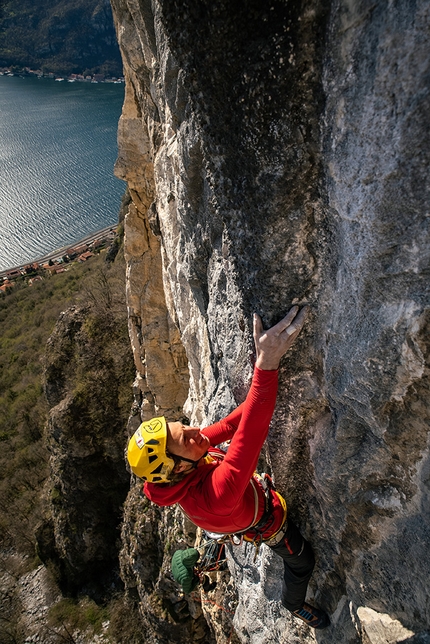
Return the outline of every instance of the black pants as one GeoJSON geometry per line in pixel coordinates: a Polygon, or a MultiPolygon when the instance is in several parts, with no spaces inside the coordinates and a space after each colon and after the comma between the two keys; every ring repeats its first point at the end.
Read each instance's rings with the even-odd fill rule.
{"type": "Polygon", "coordinates": [[[288,520],[288,527],[280,543],[271,549],[284,560],[284,577],[282,591],[282,603],[288,610],[293,611],[300,609],[303,605],[306,596],[307,586],[313,570],[315,562],[313,551],[309,543],[303,538],[298,529],[292,522],[288,520]]]}

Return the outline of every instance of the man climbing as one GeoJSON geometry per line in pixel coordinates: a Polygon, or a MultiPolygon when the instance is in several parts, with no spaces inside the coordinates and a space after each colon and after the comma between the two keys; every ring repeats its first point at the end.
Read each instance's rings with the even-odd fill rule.
{"type": "Polygon", "coordinates": [[[128,448],[128,460],[133,472],[145,481],[144,493],[153,502],[161,506],[168,506],[178,503],[186,515],[205,531],[240,536],[258,546],[263,542],[284,560],[282,604],[311,627],[320,629],[330,625],[327,614],[305,602],[306,590],[314,565],[314,557],[310,544],[304,540],[296,526],[287,517],[285,500],[274,489],[269,477],[263,479],[255,473],[260,451],[267,436],[276,401],[279,363],[299,334],[306,319],[307,309],[294,306],[280,322],[265,332],[260,317],[254,314],[254,339],[256,351],[256,360],[252,384],[245,401],[224,419],[202,430],[184,425],[180,422],[167,422],[163,416],[143,423],[131,438],[128,448]],[[231,441],[226,453],[214,447],[226,441],[231,441]]]}

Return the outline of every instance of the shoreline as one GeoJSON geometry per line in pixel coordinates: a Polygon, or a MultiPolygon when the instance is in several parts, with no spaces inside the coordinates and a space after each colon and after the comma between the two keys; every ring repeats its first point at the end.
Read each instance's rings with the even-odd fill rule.
{"type": "Polygon", "coordinates": [[[36,263],[40,264],[43,263],[60,258],[64,255],[64,251],[70,248],[82,245],[89,242],[94,241],[104,236],[112,230],[116,230],[120,224],[116,223],[89,234],[78,240],[67,244],[36,258],[24,261],[17,265],[0,270],[0,278],[4,278],[10,271],[19,269],[29,264],[36,263]]]}
{"type": "Polygon", "coordinates": [[[109,76],[102,74],[95,74],[85,77],[81,74],[74,74],[76,73],[60,75],[54,72],[43,72],[40,70],[34,70],[28,67],[28,66],[20,68],[20,71],[12,71],[12,67],[0,67],[0,76],[10,77],[33,78],[61,81],[74,82],[81,82],[95,84],[101,83],[118,84],[124,84],[125,80],[124,76],[117,77],[115,76],[109,76]]]}

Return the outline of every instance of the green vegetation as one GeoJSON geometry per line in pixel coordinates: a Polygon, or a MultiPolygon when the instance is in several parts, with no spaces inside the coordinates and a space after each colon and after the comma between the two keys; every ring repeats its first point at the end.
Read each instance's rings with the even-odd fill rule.
{"type": "Polygon", "coordinates": [[[104,631],[104,641],[108,641],[112,644],[145,644],[146,640],[144,628],[139,616],[137,605],[126,596],[118,596],[112,600],[105,606],[100,606],[90,599],[86,597],[79,599],[63,598],[49,609],[46,623],[42,629],[42,633],[46,633],[50,641],[77,644],[73,634],[77,631],[89,634],[98,634],[104,631]]]}
{"type": "MultiPolygon", "coordinates": [[[[49,483],[48,449],[46,445],[48,408],[43,389],[44,369],[49,373],[51,386],[57,382],[54,376],[58,372],[60,389],[65,377],[72,391],[80,422],[92,428],[91,441],[106,432],[106,420],[100,410],[115,409],[109,416],[120,444],[122,440],[121,428],[125,428],[132,400],[131,384],[135,373],[128,335],[125,300],[125,266],[121,251],[113,262],[105,262],[106,252],[94,257],[83,264],[69,264],[67,272],[51,276],[28,287],[21,279],[9,293],[0,297],[0,573],[0,641],[22,644],[26,638],[20,619],[21,609],[17,583],[22,574],[40,563],[35,554],[35,534],[46,517],[46,508],[52,503],[61,511],[64,501],[61,491],[49,483]],[[65,336],[59,342],[57,321],[61,313],[73,305],[86,306],[79,346],[65,336]],[[66,355],[63,351],[69,341],[73,351],[74,366],[66,363],[66,355]],[[50,343],[51,351],[46,353],[47,340],[52,334],[56,326],[57,339],[50,343]],[[112,387],[102,387],[102,382],[112,380],[112,387]]],[[[73,633],[77,630],[99,633],[106,622],[111,622],[106,636],[114,644],[141,644],[143,639],[137,606],[120,593],[113,598],[107,588],[105,598],[100,604],[84,595],[64,598],[52,606],[40,632],[43,641],[44,632],[51,642],[75,642],[73,633]]],[[[116,519],[110,511],[105,530],[106,541],[110,530],[117,536],[116,519]]],[[[103,498],[94,494],[94,502],[100,505],[103,498]]],[[[97,481],[107,489],[109,482],[97,481]]],[[[113,451],[113,442],[109,442],[109,451],[113,451]]],[[[72,507],[69,518],[76,513],[72,507]]],[[[118,493],[112,488],[112,498],[118,493]]],[[[55,587],[55,573],[51,579],[55,587]]]]}
{"type": "Polygon", "coordinates": [[[48,625],[56,627],[63,627],[67,631],[80,629],[79,630],[84,631],[89,628],[96,633],[101,633],[103,622],[107,621],[109,617],[107,609],[98,605],[93,601],[88,598],[80,599],[63,598],[51,607],[48,614],[48,625]]]}
{"type": "MultiPolygon", "coordinates": [[[[123,325],[118,331],[128,343],[125,316],[124,287],[124,267],[121,261],[108,265],[100,254],[84,264],[72,264],[67,272],[49,277],[30,286],[19,282],[9,294],[0,296],[0,539],[0,543],[4,548],[13,545],[21,553],[34,556],[34,527],[40,517],[40,490],[48,475],[48,454],[43,439],[43,433],[47,418],[48,409],[43,389],[43,364],[46,343],[61,312],[75,303],[92,302],[94,312],[108,306],[122,308],[123,325]]],[[[124,419],[130,405],[130,373],[121,393],[124,419]]],[[[111,318],[103,313],[106,325],[111,318]]]]}
{"type": "Polygon", "coordinates": [[[47,453],[43,443],[42,436],[48,410],[42,387],[43,358],[46,342],[61,311],[71,305],[82,286],[82,281],[91,269],[89,265],[74,265],[69,272],[51,277],[30,286],[18,282],[11,293],[0,297],[0,438],[2,445],[0,456],[0,542],[4,545],[14,544],[18,550],[27,554],[34,554],[34,525],[38,515],[38,492],[47,476],[47,453]]]}
{"type": "Polygon", "coordinates": [[[146,644],[148,641],[144,622],[141,620],[138,605],[138,601],[133,601],[129,596],[125,595],[116,598],[111,601],[108,606],[109,616],[110,621],[108,631],[109,640],[113,643],[118,644],[146,644]]]}
{"type": "Polygon", "coordinates": [[[115,33],[110,3],[104,0],[54,0],[48,3],[44,0],[8,0],[0,3],[0,67],[25,66],[63,75],[74,73],[87,75],[97,73],[117,77],[122,75],[122,65],[115,33]]]}

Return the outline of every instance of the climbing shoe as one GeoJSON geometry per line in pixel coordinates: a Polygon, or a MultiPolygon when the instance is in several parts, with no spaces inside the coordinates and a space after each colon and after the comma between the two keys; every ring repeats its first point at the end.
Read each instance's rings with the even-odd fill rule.
{"type": "Polygon", "coordinates": [[[330,621],[328,615],[322,610],[316,608],[307,603],[304,603],[301,609],[291,612],[294,616],[299,618],[305,622],[309,626],[316,629],[320,629],[325,628],[330,625],[330,621]]]}

